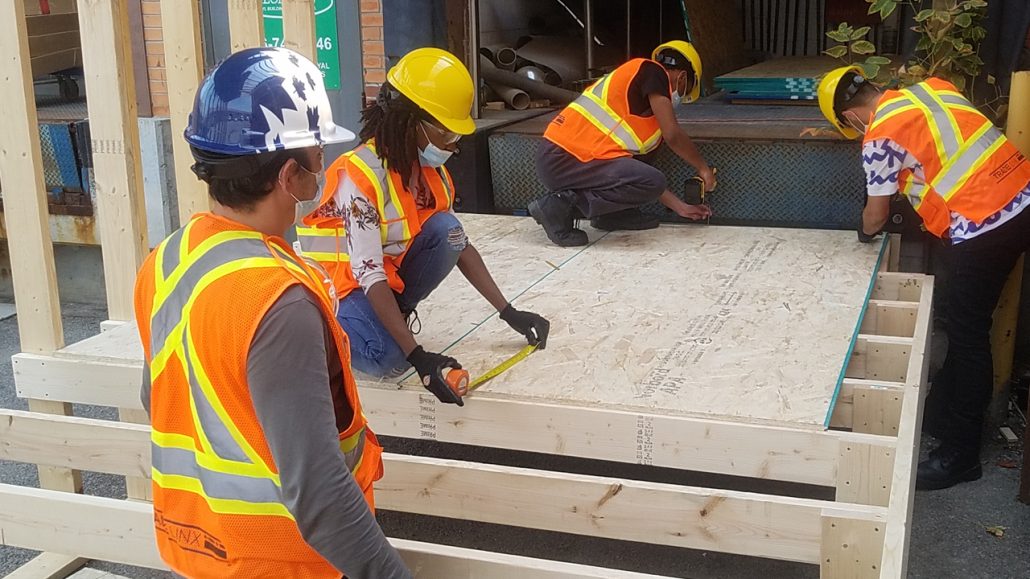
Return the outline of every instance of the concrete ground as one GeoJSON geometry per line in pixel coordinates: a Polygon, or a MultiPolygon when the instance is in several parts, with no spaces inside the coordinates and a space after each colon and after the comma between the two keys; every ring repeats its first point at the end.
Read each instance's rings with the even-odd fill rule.
{"type": "MultiPolygon", "coordinates": [[[[1030,578],[1030,507],[1017,502],[1019,468],[1005,468],[1012,461],[1021,465],[1019,445],[1011,449],[995,439],[984,452],[984,479],[943,491],[916,494],[910,558],[910,577],[927,579],[983,577],[996,578],[1030,578]],[[1001,538],[987,533],[990,527],[1004,527],[1001,538]]],[[[817,567],[678,549],[653,545],[613,541],[475,523],[459,523],[442,519],[384,512],[379,515],[383,527],[390,536],[416,539],[677,577],[777,578],[818,577],[817,567]]],[[[383,437],[387,450],[507,464],[521,463],[539,468],[697,485],[826,498],[833,497],[827,489],[783,484],[755,484],[750,480],[637,466],[401,440],[383,437]]],[[[15,396],[10,357],[19,351],[16,317],[0,321],[0,407],[26,409],[26,404],[15,396]]],[[[97,306],[65,305],[64,325],[66,340],[71,343],[96,333],[106,312],[97,306]]],[[[124,499],[125,485],[120,478],[86,472],[84,479],[86,493],[124,499]]],[[[35,467],[0,460],[0,483],[37,486],[35,467]]],[[[168,578],[169,573],[95,562],[89,568],[135,579],[168,578]]],[[[0,577],[34,557],[30,551],[0,546],[0,577]]],[[[76,415],[115,420],[114,410],[76,405],[76,415]]],[[[1013,430],[1023,433],[1018,417],[1012,418],[1013,430]]],[[[924,452],[931,443],[924,441],[924,452]]],[[[92,572],[89,577],[105,576],[92,572]]]]}

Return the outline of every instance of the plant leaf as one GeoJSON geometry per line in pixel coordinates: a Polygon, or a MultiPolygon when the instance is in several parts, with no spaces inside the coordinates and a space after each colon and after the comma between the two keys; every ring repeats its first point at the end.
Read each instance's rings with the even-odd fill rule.
{"type": "Polygon", "coordinates": [[[881,56],[869,56],[864,62],[868,64],[883,65],[887,65],[891,63],[891,59],[881,56]]]}
{"type": "Polygon", "coordinates": [[[934,11],[933,9],[924,9],[919,12],[915,17],[915,22],[923,22],[930,18],[933,15],[934,11]]]}
{"type": "Polygon", "coordinates": [[[934,20],[943,24],[950,22],[951,18],[951,14],[945,10],[933,10],[933,20],[934,20]]]}
{"type": "Polygon", "coordinates": [[[881,20],[885,20],[894,12],[897,7],[898,3],[896,2],[889,2],[880,12],[881,20]]]}
{"type": "Polygon", "coordinates": [[[972,16],[968,13],[964,13],[959,15],[955,19],[955,24],[962,28],[967,28],[972,25],[972,16]]]}
{"type": "Polygon", "coordinates": [[[864,76],[868,79],[874,79],[879,75],[880,69],[879,65],[866,62],[860,65],[864,72],[864,76]]]}
{"type": "Polygon", "coordinates": [[[854,42],[851,46],[851,51],[857,54],[872,54],[876,52],[876,48],[874,44],[868,41],[861,40],[854,42]]]}
{"type": "Polygon", "coordinates": [[[824,53],[834,58],[840,59],[845,56],[848,52],[847,47],[843,46],[834,46],[824,51],[824,53]]]}
{"type": "Polygon", "coordinates": [[[833,40],[840,43],[845,43],[850,40],[850,36],[840,31],[835,30],[831,30],[826,33],[827,36],[833,40]]]}
{"type": "Polygon", "coordinates": [[[866,37],[866,36],[872,28],[869,26],[864,26],[857,29],[850,35],[850,40],[858,40],[866,37]]]}

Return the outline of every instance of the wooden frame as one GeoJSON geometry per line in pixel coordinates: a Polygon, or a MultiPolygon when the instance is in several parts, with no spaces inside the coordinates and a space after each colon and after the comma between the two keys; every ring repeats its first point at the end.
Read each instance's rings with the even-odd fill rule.
{"type": "MultiPolygon", "coordinates": [[[[362,388],[365,409],[378,434],[644,465],[823,486],[834,490],[835,500],[763,494],[405,455],[385,455],[386,476],[377,486],[377,504],[383,509],[615,539],[739,554],[819,565],[824,577],[903,577],[906,571],[914,476],[927,365],[933,279],[924,275],[892,273],[898,251],[892,249],[878,274],[829,418],[830,429],[797,428],[488,397],[476,399],[473,413],[438,403],[431,395],[417,391],[362,388]]],[[[28,462],[67,478],[37,489],[0,484],[0,534],[6,544],[49,551],[33,565],[56,577],[88,557],[160,568],[146,494],[150,472],[149,433],[137,399],[143,360],[133,323],[110,322],[98,336],[63,348],[38,153],[31,122],[17,128],[0,149],[0,168],[23,195],[11,195],[8,226],[15,240],[25,239],[27,259],[14,262],[25,350],[13,358],[18,395],[35,401],[30,412],[0,411],[0,459],[28,462]],[[81,469],[127,476],[130,500],[126,501],[61,492],[79,490],[68,478],[81,469]],[[123,423],[63,416],[71,402],[120,407],[123,423]],[[33,160],[23,168],[18,155],[33,160]]],[[[123,35],[117,32],[127,0],[92,0],[80,15],[92,56],[86,64],[96,92],[89,100],[106,104],[93,137],[119,144],[101,150],[97,168],[103,214],[112,216],[102,232],[113,319],[131,318],[131,276],[142,257],[143,212],[138,193],[137,143],[131,127],[131,93],[113,95],[131,79],[119,76],[118,63],[126,64],[123,35]]],[[[648,577],[639,574],[407,541],[394,541],[418,577],[648,577]]],[[[198,64],[196,2],[165,2],[163,9],[183,16],[164,32],[169,54],[181,54],[183,83],[195,81],[198,64]]],[[[0,92],[32,121],[25,60],[3,60],[0,92]]],[[[255,0],[233,0],[229,6],[235,44],[260,40],[260,3],[255,0]]],[[[309,47],[310,15],[295,12],[310,1],[285,2],[288,42],[309,47]]],[[[0,25],[0,40],[16,55],[26,50],[23,25],[0,25]]],[[[0,13],[0,21],[22,22],[20,3],[0,13]]],[[[177,109],[181,111],[188,95],[184,88],[177,109]]]]}

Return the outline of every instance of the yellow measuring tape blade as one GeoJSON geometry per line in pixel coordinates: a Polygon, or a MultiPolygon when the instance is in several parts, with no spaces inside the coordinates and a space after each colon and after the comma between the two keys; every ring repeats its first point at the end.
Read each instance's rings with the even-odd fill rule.
{"type": "Polygon", "coordinates": [[[503,373],[527,357],[537,349],[537,345],[528,345],[513,356],[499,365],[478,377],[469,384],[468,391],[470,392],[479,386],[503,373]]]}

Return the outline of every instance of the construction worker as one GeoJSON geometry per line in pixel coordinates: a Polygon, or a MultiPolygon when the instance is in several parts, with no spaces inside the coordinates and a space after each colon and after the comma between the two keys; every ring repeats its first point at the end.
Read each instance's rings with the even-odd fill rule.
{"type": "Polygon", "coordinates": [[[655,48],[650,59],[639,58],[631,60],[591,85],[582,95],[557,115],[547,128],[535,158],[538,175],[542,183],[551,193],[529,204],[529,212],[544,229],[549,239],[559,246],[582,246],[588,242],[586,233],[574,227],[574,220],[580,217],[590,218],[592,227],[603,230],[643,230],[658,227],[659,220],[640,211],[641,206],[657,200],[682,217],[695,220],[710,217],[710,209],[703,205],[689,205],[667,189],[666,175],[644,160],[665,141],[676,154],[696,169],[708,191],[716,187],[716,175],[678,123],[674,109],[682,102],[693,102],[699,97],[702,68],[700,56],[689,42],[672,40],[655,48]]]}
{"type": "Polygon", "coordinates": [[[859,240],[869,242],[881,231],[889,216],[891,195],[900,192],[913,204],[926,230],[948,242],[950,273],[944,286],[949,347],[944,365],[933,381],[926,405],[924,429],[941,440],[939,446],[918,466],[917,489],[940,489],[982,477],[979,456],[984,415],[992,393],[993,369],[990,339],[992,316],[1004,283],[1019,256],[1030,244],[1030,161],[950,83],[935,77],[900,91],[883,91],[866,80],[858,67],[844,67],[827,74],[819,85],[819,104],[826,118],[847,138],[863,137],[863,162],[867,180],[867,200],[858,231],[859,240]]]}
{"type": "Polygon", "coordinates": [[[341,299],[338,320],[350,338],[354,368],[376,377],[396,377],[414,366],[426,388],[444,402],[463,405],[462,399],[447,384],[444,370],[462,367],[454,358],[422,349],[411,328],[417,324],[416,306],[434,291],[456,265],[467,280],[499,313],[501,318],[530,342],[545,347],[550,324],[541,315],[516,310],[499,290],[477,249],[472,245],[453,210],[454,186],[444,164],[456,149],[459,138],[475,131],[470,114],[475,88],[467,68],[449,52],[434,48],[421,48],[406,54],[391,68],[375,102],[362,111],[361,146],[337,159],[331,166],[320,206],[298,231],[298,241],[305,254],[321,263],[331,276],[341,299]]]}
{"type": "Polygon", "coordinates": [[[201,82],[185,134],[196,162],[193,168],[216,203],[212,212],[198,214],[151,252],[138,274],[135,290],[135,310],[145,357],[141,398],[152,422],[153,498],[155,527],[160,556],[174,572],[190,578],[261,577],[350,578],[411,577],[374,518],[373,482],[382,476],[381,449],[364,418],[350,366],[348,340],[334,320],[336,305],[320,274],[295,253],[283,238],[305,202],[318,198],[323,172],[322,145],[352,140],[354,134],[334,124],[319,68],[303,56],[283,48],[252,48],[230,55],[201,82]]]}

